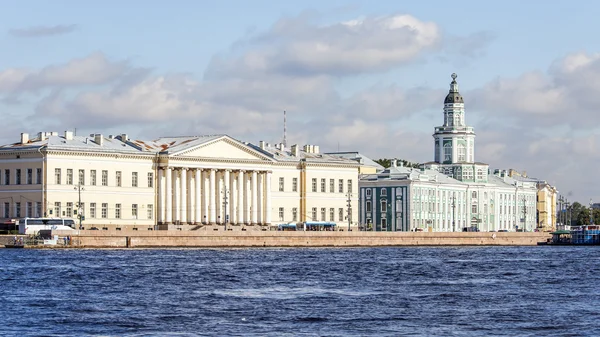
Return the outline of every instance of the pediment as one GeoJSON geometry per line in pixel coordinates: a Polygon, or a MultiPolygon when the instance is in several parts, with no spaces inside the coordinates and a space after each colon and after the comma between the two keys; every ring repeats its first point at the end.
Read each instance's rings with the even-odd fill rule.
{"type": "Polygon", "coordinates": [[[225,136],[206,143],[204,143],[192,148],[184,150],[178,153],[174,153],[173,156],[182,157],[216,158],[223,159],[257,160],[271,160],[271,158],[264,154],[253,149],[245,144],[231,138],[225,136]]]}

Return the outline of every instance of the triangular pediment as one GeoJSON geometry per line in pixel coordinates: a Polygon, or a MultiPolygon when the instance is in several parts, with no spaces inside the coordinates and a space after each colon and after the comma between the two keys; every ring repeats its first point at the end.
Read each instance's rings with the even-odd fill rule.
{"type": "Polygon", "coordinates": [[[272,160],[270,157],[238,141],[227,136],[223,136],[223,137],[204,143],[198,145],[194,147],[172,154],[173,156],[182,157],[215,158],[224,159],[255,160],[272,160]]]}

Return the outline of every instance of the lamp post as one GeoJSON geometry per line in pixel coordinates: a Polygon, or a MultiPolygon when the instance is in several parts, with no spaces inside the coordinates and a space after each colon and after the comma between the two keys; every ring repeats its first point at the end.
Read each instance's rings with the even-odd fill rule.
{"type": "Polygon", "coordinates": [[[78,211],[79,225],[79,229],[83,228],[82,227],[82,223],[81,204],[81,193],[84,189],[81,185],[81,183],[78,184],[78,185],[73,188],[78,191],[78,211]]]}
{"type": "Polygon", "coordinates": [[[351,199],[352,197],[352,193],[349,192],[346,194],[347,198],[347,209],[348,215],[347,213],[348,225],[348,231],[351,231],[351,227],[352,209],[351,199]]]}
{"type": "Polygon", "coordinates": [[[524,232],[527,231],[527,227],[526,216],[527,212],[526,205],[526,197],[527,196],[523,195],[523,221],[522,219],[523,225],[523,229],[522,229],[524,232]]]}
{"type": "Polygon", "coordinates": [[[456,198],[454,193],[452,197],[452,202],[451,206],[453,211],[452,222],[452,231],[454,232],[456,231],[455,224],[455,211],[456,205],[455,200],[456,198]]]}
{"type": "Polygon", "coordinates": [[[223,197],[224,215],[225,219],[224,220],[224,228],[226,232],[227,230],[227,223],[229,219],[228,213],[227,212],[228,198],[229,190],[226,188],[224,188],[222,192],[223,193],[223,197]]]}

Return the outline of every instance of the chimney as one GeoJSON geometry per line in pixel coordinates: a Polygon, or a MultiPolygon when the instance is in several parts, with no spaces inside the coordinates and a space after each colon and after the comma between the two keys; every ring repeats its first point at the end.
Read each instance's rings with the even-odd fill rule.
{"type": "Polygon", "coordinates": [[[21,144],[25,144],[29,142],[29,134],[27,133],[21,133],[21,144]]]}
{"type": "Polygon", "coordinates": [[[297,144],[295,144],[291,146],[291,151],[292,155],[296,157],[299,156],[299,149],[297,144]]]}
{"type": "Polygon", "coordinates": [[[51,132],[50,135],[53,136],[58,136],[58,132],[51,132]]]}
{"type": "Polygon", "coordinates": [[[99,145],[102,146],[103,144],[103,135],[101,134],[94,134],[94,142],[99,145]]]}
{"type": "Polygon", "coordinates": [[[397,167],[397,159],[393,159],[389,162],[391,162],[391,167],[397,167]]]}
{"type": "Polygon", "coordinates": [[[261,140],[260,142],[259,140],[259,146],[261,150],[265,150],[265,142],[261,140]]]}
{"type": "Polygon", "coordinates": [[[65,140],[73,140],[73,132],[71,131],[64,131],[64,136],[65,140]]]}
{"type": "Polygon", "coordinates": [[[313,153],[318,154],[319,154],[319,147],[320,146],[316,145],[314,146],[313,147],[313,153]]]}
{"type": "Polygon", "coordinates": [[[129,139],[127,134],[121,134],[120,137],[121,137],[121,141],[124,142],[128,141],[129,139]]]}
{"type": "Polygon", "coordinates": [[[522,177],[526,177],[525,178],[527,177],[527,172],[525,171],[522,172],[522,177]]]}
{"type": "Polygon", "coordinates": [[[303,147],[303,151],[307,153],[310,153],[310,145],[306,144],[308,145],[304,145],[303,147]]]}
{"type": "Polygon", "coordinates": [[[400,160],[399,162],[398,160],[399,167],[403,167],[404,166],[404,162],[400,160]]]}

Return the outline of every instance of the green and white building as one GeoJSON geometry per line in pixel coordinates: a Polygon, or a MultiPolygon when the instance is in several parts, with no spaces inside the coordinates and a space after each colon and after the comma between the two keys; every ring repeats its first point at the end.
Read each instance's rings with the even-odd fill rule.
{"type": "Polygon", "coordinates": [[[513,231],[522,229],[530,231],[536,228],[536,205],[537,187],[535,181],[519,180],[509,177],[506,171],[498,170],[491,175],[488,164],[475,161],[475,135],[474,128],[466,125],[464,103],[463,97],[459,93],[456,74],[452,74],[452,79],[449,92],[444,101],[444,124],[435,128],[434,137],[434,161],[422,164],[420,169],[397,166],[394,162],[391,167],[376,174],[362,175],[359,181],[360,222],[377,231],[406,231],[419,229],[444,232],[461,231],[465,228],[476,227],[482,231],[509,230],[513,231]]]}

